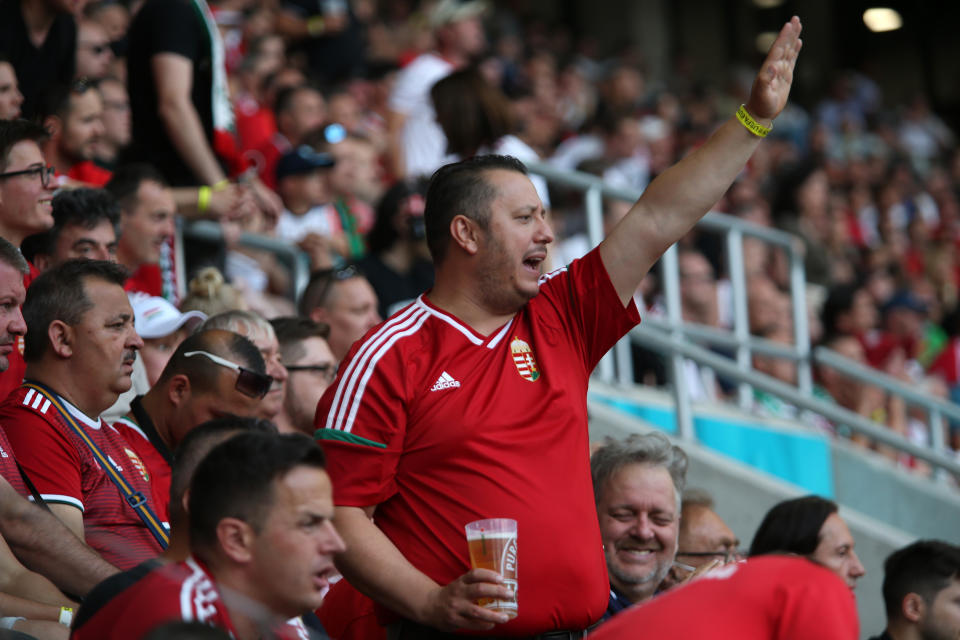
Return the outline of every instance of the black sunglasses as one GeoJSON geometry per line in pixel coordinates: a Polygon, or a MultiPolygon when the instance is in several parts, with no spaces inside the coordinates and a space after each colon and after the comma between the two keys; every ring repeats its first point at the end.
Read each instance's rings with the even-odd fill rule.
{"type": "Polygon", "coordinates": [[[235,388],[246,396],[257,399],[262,399],[269,391],[273,382],[273,377],[267,374],[254,371],[238,365],[228,360],[205,351],[193,351],[184,353],[182,357],[189,357],[197,355],[203,355],[215,363],[238,372],[238,376],[235,388]]]}
{"type": "Polygon", "coordinates": [[[54,167],[47,165],[49,166],[36,166],[23,170],[14,171],[10,172],[0,173],[0,179],[4,179],[24,175],[38,174],[40,177],[42,186],[45,188],[49,186],[55,173],[54,167]]]}
{"type": "Polygon", "coordinates": [[[746,553],[738,549],[728,549],[723,551],[709,552],[689,552],[677,551],[675,555],[677,556],[700,557],[714,557],[723,558],[725,563],[730,563],[741,558],[746,557],[746,553]]]}
{"type": "Polygon", "coordinates": [[[316,271],[311,275],[308,286],[322,280],[323,282],[316,300],[317,306],[324,302],[334,282],[340,282],[363,274],[355,264],[349,264],[344,267],[331,269],[324,269],[316,271]]]}

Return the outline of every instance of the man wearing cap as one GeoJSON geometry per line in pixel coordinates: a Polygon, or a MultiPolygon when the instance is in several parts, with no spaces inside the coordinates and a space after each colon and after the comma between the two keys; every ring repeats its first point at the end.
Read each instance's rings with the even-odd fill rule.
{"type": "Polygon", "coordinates": [[[262,145],[248,153],[256,163],[259,175],[264,184],[276,191],[277,185],[276,169],[279,158],[303,143],[305,134],[320,127],[323,123],[326,116],[325,104],[322,94],[314,88],[307,86],[295,86],[281,89],[277,93],[274,106],[277,126],[277,132],[262,145]]]}
{"type": "Polygon", "coordinates": [[[432,11],[430,18],[436,44],[436,50],[421,54],[397,74],[389,100],[388,126],[389,148],[395,175],[399,177],[429,176],[444,163],[446,156],[446,139],[437,121],[429,92],[435,83],[457,69],[464,67],[485,49],[486,43],[481,17],[486,8],[486,3],[480,0],[441,0],[432,11]]]}
{"type": "Polygon", "coordinates": [[[168,521],[168,508],[172,454],[185,435],[198,425],[208,420],[229,415],[248,417],[255,414],[272,381],[265,373],[264,361],[257,348],[246,338],[230,331],[208,330],[191,336],[182,342],[169,360],[156,382],[146,394],[133,399],[129,412],[113,425],[129,442],[145,464],[158,514],[164,521],[168,521]]]}
{"type": "Polygon", "coordinates": [[[276,226],[276,233],[279,238],[298,245],[310,255],[312,269],[330,266],[335,252],[347,256],[347,247],[340,228],[336,212],[330,204],[329,170],[336,162],[330,154],[316,151],[306,145],[301,144],[281,157],[277,164],[276,171],[278,191],[285,206],[276,226]]]}

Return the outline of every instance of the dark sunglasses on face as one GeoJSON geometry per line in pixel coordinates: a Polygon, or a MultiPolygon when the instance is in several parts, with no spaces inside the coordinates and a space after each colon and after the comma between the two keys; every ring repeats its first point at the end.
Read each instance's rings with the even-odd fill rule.
{"type": "Polygon", "coordinates": [[[235,388],[243,394],[251,398],[262,399],[269,391],[273,382],[273,377],[264,373],[259,373],[238,365],[230,361],[205,351],[192,351],[182,354],[185,358],[200,355],[221,366],[237,371],[238,376],[235,388]]]}

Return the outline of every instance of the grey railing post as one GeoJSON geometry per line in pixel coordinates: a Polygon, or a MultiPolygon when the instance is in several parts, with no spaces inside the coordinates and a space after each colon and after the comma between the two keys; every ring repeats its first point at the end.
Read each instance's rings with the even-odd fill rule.
{"type": "Polygon", "coordinates": [[[799,358],[797,362],[797,386],[802,394],[807,395],[812,393],[811,347],[807,313],[806,294],[806,282],[804,262],[805,254],[805,247],[799,239],[795,239],[791,244],[789,254],[790,288],[794,330],[794,342],[799,358]]]}
{"type": "MultiPolygon", "coordinates": [[[[746,290],[746,280],[743,256],[743,234],[738,228],[727,230],[726,239],[733,308],[734,333],[737,340],[736,357],[737,363],[741,371],[745,374],[752,369],[752,355],[749,343],[750,332],[746,290]]],[[[738,398],[739,406],[745,411],[749,410],[752,404],[752,387],[745,381],[740,381],[738,385],[738,398]]]]}
{"type": "MultiPolygon", "coordinates": [[[[666,250],[661,260],[661,266],[664,285],[664,294],[671,334],[676,340],[683,340],[682,320],[678,258],[676,244],[666,250]]],[[[676,405],[677,427],[678,436],[692,441],[695,437],[689,391],[687,385],[684,363],[685,358],[674,350],[669,357],[670,370],[673,381],[673,389],[676,405]]]]}

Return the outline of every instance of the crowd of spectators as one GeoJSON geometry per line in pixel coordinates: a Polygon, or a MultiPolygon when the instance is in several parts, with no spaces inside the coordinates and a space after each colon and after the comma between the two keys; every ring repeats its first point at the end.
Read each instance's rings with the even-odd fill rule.
{"type": "MultiPolygon", "coordinates": [[[[453,338],[481,345],[480,331],[418,296],[431,288],[449,303],[475,283],[469,255],[447,251],[451,230],[425,224],[429,178],[448,163],[489,155],[489,164],[457,164],[439,179],[461,186],[458,197],[437,188],[432,206],[486,203],[495,187],[526,199],[522,167],[506,156],[584,171],[638,192],[704,143],[752,95],[750,82],[705,88],[681,73],[661,87],[649,82],[630,51],[600,59],[590,48],[522,20],[504,3],[464,0],[389,2],[385,0],[0,0],[0,503],[0,626],[46,638],[135,638],[170,620],[200,620],[240,638],[310,637],[326,628],[332,638],[445,638],[456,627],[484,631],[505,621],[469,603],[477,597],[510,595],[499,577],[460,571],[460,552],[443,545],[416,570],[404,560],[417,540],[435,537],[464,507],[451,497],[469,464],[427,479],[435,451],[466,455],[445,440],[405,446],[402,420],[423,419],[407,378],[423,367],[435,391],[459,388],[465,372],[430,374],[419,347],[455,360],[489,355],[453,351],[453,338]],[[240,242],[246,232],[298,246],[312,274],[295,307],[292,273],[274,254],[240,242]],[[418,504],[387,502],[388,471],[433,487],[429,519],[418,504]],[[391,346],[429,320],[438,339],[388,353],[395,379],[373,369],[391,346]],[[174,233],[198,218],[217,222],[221,241],[174,233]],[[411,604],[438,584],[446,601],[421,610],[411,604]]],[[[792,102],[713,209],[796,233],[805,244],[812,341],[946,398],[960,392],[960,265],[956,260],[960,158],[953,134],[920,97],[906,106],[888,105],[870,78],[845,71],[824,100],[804,108],[792,102]]],[[[857,637],[853,589],[865,570],[837,505],[816,496],[779,504],[767,514],[748,555],[797,554],[747,560],[708,496],[685,492],[685,452],[655,434],[597,446],[590,461],[592,481],[567,495],[565,556],[585,578],[603,583],[603,564],[576,546],[591,539],[582,510],[597,512],[608,581],[575,611],[578,586],[530,549],[526,561],[556,587],[524,596],[540,618],[513,623],[511,635],[537,635],[550,615],[569,638],[586,636],[606,602],[604,638],[626,637],[639,627],[672,638],[670,622],[689,606],[742,607],[730,637],[857,637]],[[726,602],[740,592],[756,599],[726,602]]],[[[644,314],[663,308],[656,271],[626,289],[589,249],[581,197],[533,176],[533,241],[550,249],[523,253],[524,274],[536,276],[571,263],[569,289],[596,307],[596,331],[544,339],[588,372],[616,337],[644,314]],[[620,297],[617,315],[601,307],[620,297]]],[[[958,629],[942,598],[956,604],[960,550],[926,541],[891,556],[884,590],[891,640],[912,638],[912,626],[958,629]]],[[[694,229],[679,240],[683,320],[723,328],[733,324],[728,268],[716,237],[694,229]]],[[[751,334],[791,343],[792,320],[784,255],[749,240],[744,247],[751,334]]],[[[814,393],[922,443],[932,442],[923,416],[895,396],[824,368],[814,393]]],[[[553,496],[563,477],[587,470],[585,435],[571,429],[541,460],[525,459],[528,488],[553,496]]],[[[526,340],[498,329],[506,316],[485,317],[523,381],[536,382],[545,359],[526,340]]],[[[688,362],[686,372],[699,399],[724,400],[733,390],[711,371],[688,362]]],[[[647,269],[704,196],[703,189],[672,226],[636,252],[634,271],[647,269]]],[[[492,419],[472,399],[427,412],[435,423],[492,419]]],[[[799,409],[758,391],[753,406],[759,416],[796,418],[799,409]]],[[[571,365],[564,426],[587,421],[571,365]]],[[[755,369],[792,384],[797,374],[788,361],[756,356],[755,369]]],[[[543,428],[549,397],[516,396],[516,406],[543,428]]],[[[605,235],[627,216],[630,202],[604,202],[605,235]]],[[[925,474],[925,465],[856,435],[854,440],[925,474]]],[[[638,358],[638,380],[665,382],[656,359],[638,358]]],[[[492,443],[468,440],[472,460],[487,460],[492,443]]],[[[528,516],[545,509],[513,494],[507,501],[528,516]]],[[[565,273],[542,298],[563,300],[565,273]]],[[[542,543],[550,536],[546,520],[529,516],[542,543]]],[[[811,424],[833,434],[845,430],[816,415],[811,424]]],[[[779,51],[791,73],[799,44],[779,51]]],[[[780,40],[796,42],[800,23],[790,22],[780,40]]],[[[491,264],[484,290],[504,286],[491,264]]],[[[511,425],[497,417],[489,426],[507,434],[511,425]]],[[[960,430],[944,434],[960,450],[960,430]]]]}

